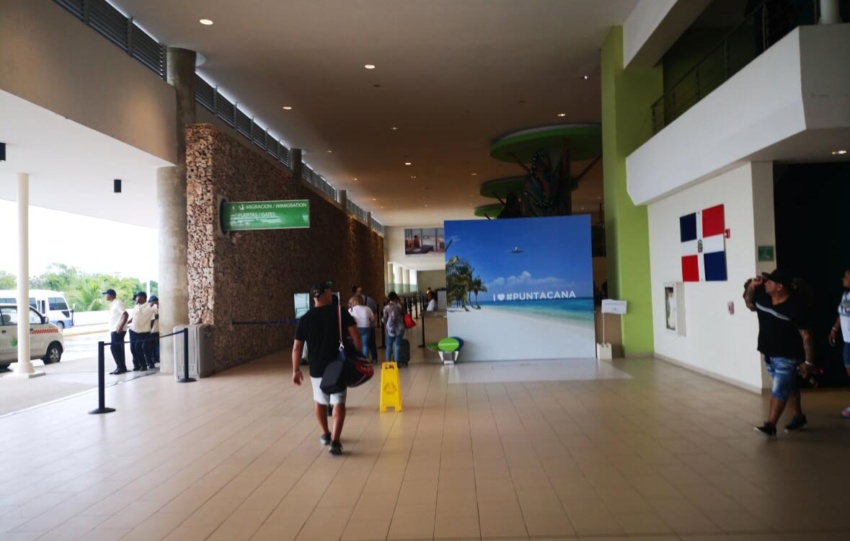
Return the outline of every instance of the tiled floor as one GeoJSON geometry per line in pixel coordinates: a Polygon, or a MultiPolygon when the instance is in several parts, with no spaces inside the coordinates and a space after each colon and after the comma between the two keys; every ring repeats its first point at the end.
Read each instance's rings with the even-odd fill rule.
{"type": "Polygon", "coordinates": [[[516,539],[765,540],[850,540],[850,513],[845,512],[850,488],[850,423],[837,417],[841,407],[850,404],[850,391],[822,391],[805,395],[811,430],[769,442],[752,432],[753,424],[763,419],[766,399],[659,361],[634,358],[613,363],[632,378],[541,382],[449,383],[450,369],[416,362],[402,372],[404,412],[379,414],[377,380],[350,392],[348,421],[343,435],[344,457],[333,458],[320,445],[308,387],[292,387],[285,355],[276,355],[192,384],[178,384],[168,376],[147,377],[107,389],[107,403],[118,411],[97,417],[86,413],[97,404],[93,392],[0,419],[0,539],[228,540],[516,539]]]}

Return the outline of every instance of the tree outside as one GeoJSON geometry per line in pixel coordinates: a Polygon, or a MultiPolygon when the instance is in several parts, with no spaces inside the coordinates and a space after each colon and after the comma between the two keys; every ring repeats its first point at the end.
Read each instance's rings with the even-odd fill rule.
{"type": "MultiPolygon", "coordinates": [[[[85,273],[77,268],[59,263],[52,263],[45,272],[30,279],[30,289],[45,289],[63,292],[69,304],[75,307],[75,311],[96,311],[109,309],[102,292],[110,288],[116,291],[118,298],[129,302],[135,292],[147,290],[146,283],[136,278],[118,276],[102,273],[85,273]]],[[[17,287],[16,276],[4,271],[0,271],[0,289],[13,289],[17,287]]],[[[151,295],[158,295],[158,282],[151,282],[151,295]]]]}

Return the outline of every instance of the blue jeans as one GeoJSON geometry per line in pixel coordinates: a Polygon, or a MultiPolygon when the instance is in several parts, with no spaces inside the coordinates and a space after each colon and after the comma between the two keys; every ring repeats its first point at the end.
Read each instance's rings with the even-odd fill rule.
{"type": "Polygon", "coordinates": [[[361,338],[362,346],[361,353],[364,358],[369,358],[369,349],[370,351],[369,342],[371,327],[357,327],[361,338]]]}
{"type": "Polygon", "coordinates": [[[799,363],[792,359],[777,357],[765,357],[766,369],[773,379],[772,392],[772,396],[778,399],[785,401],[797,390],[796,376],[799,363]]]}
{"type": "Polygon", "coordinates": [[[378,355],[376,341],[376,330],[375,332],[376,326],[370,327],[369,340],[369,347],[371,355],[371,360],[377,363],[378,359],[378,355]]]}
{"type": "Polygon", "coordinates": [[[850,342],[846,342],[844,343],[843,354],[843,360],[845,367],[846,368],[850,370],[850,342]]]}
{"type": "Polygon", "coordinates": [[[395,335],[387,335],[386,340],[387,340],[386,347],[386,360],[398,362],[399,349],[403,336],[404,335],[400,333],[395,335]]]}
{"type": "Polygon", "coordinates": [[[126,370],[125,351],[124,339],[125,333],[123,332],[111,332],[110,341],[110,349],[116,364],[116,368],[120,370],[126,370]]]}

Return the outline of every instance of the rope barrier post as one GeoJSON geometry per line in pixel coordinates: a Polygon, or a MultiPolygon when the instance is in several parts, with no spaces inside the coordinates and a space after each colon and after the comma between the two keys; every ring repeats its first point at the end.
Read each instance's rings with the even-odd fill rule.
{"type": "Polygon", "coordinates": [[[420,319],[421,324],[422,342],[418,347],[422,348],[426,347],[425,330],[425,313],[423,312],[420,319]]]}
{"type": "Polygon", "coordinates": [[[189,347],[188,343],[189,339],[189,329],[188,327],[182,330],[184,343],[183,345],[184,367],[184,376],[178,379],[178,382],[182,383],[191,382],[195,382],[195,379],[189,377],[189,347]]]}
{"type": "Polygon", "coordinates": [[[104,355],[105,343],[99,340],[98,345],[98,401],[99,407],[96,409],[89,412],[91,414],[101,414],[115,412],[115,408],[109,408],[105,407],[105,381],[104,377],[105,367],[105,353],[104,355]]]}

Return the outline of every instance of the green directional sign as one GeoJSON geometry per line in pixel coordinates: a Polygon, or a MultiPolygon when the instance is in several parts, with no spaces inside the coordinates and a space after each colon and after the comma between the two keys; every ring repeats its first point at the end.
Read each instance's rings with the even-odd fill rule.
{"type": "Polygon", "coordinates": [[[223,231],[239,231],[281,229],[309,228],[309,200],[284,200],[280,201],[226,202],[222,204],[220,215],[223,231]]]}

